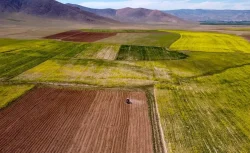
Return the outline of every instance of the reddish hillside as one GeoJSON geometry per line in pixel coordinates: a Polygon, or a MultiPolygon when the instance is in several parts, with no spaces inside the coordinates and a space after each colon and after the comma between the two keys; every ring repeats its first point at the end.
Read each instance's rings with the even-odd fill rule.
{"type": "Polygon", "coordinates": [[[131,8],[125,8],[116,10],[114,9],[95,9],[84,7],[79,5],[71,4],[66,4],[70,6],[76,7],[82,10],[97,14],[98,15],[106,17],[123,22],[142,23],[182,23],[187,22],[179,18],[169,14],[163,12],[158,10],[153,10],[141,8],[135,8],[137,9],[131,8]]]}
{"type": "Polygon", "coordinates": [[[141,8],[134,9],[132,8],[123,8],[125,9],[121,9],[117,10],[116,16],[117,18],[113,18],[116,19],[118,18],[121,21],[132,22],[169,22],[173,23],[184,22],[184,21],[172,15],[167,14],[163,12],[156,10],[152,10],[141,8]]]}

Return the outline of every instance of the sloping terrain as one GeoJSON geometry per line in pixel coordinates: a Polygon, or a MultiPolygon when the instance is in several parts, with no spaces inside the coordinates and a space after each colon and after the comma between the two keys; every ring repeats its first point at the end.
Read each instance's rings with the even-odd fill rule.
{"type": "Polygon", "coordinates": [[[84,7],[79,5],[71,4],[67,4],[67,5],[76,7],[81,9],[82,10],[94,13],[98,15],[110,18],[123,22],[142,23],[153,23],[157,22],[162,23],[182,23],[186,21],[174,16],[157,10],[153,10],[142,8],[125,8],[116,10],[114,9],[95,9],[84,7]]]}
{"type": "Polygon", "coordinates": [[[90,23],[118,23],[117,21],[96,15],[92,13],[81,10],[75,7],[71,7],[71,6],[60,3],[54,0],[1,0],[0,5],[0,12],[5,13],[22,13],[31,15],[38,16],[53,18],[59,19],[68,20],[80,21],[90,23]]]}

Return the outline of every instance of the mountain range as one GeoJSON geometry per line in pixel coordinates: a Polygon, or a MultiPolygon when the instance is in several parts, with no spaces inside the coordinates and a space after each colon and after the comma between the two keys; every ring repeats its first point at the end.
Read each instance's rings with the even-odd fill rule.
{"type": "Polygon", "coordinates": [[[250,10],[207,10],[199,9],[191,10],[187,9],[184,9],[180,10],[171,10],[165,11],[163,12],[168,13],[188,21],[250,21],[250,10]]]}
{"type": "Polygon", "coordinates": [[[90,12],[98,15],[116,20],[121,22],[138,23],[181,23],[185,22],[185,21],[179,18],[164,12],[157,10],[153,10],[142,8],[129,8],[129,7],[121,9],[94,9],[78,5],[74,4],[66,4],[73,7],[81,8],[79,9],[90,12]]]}
{"type": "Polygon", "coordinates": [[[72,7],[68,5],[63,4],[54,0],[0,0],[0,12],[3,13],[7,14],[12,13],[21,13],[30,15],[35,16],[43,17],[60,19],[67,20],[78,21],[82,22],[95,24],[102,23],[109,23],[107,24],[114,23],[119,23],[116,21],[111,19],[96,15],[96,14],[85,11],[82,10],[75,7],[72,7]]]}
{"type": "Polygon", "coordinates": [[[94,24],[98,25],[101,24],[120,24],[125,22],[128,23],[138,23],[143,24],[147,23],[160,24],[178,24],[187,23],[187,21],[246,21],[250,21],[250,11],[246,10],[201,10],[203,9],[189,10],[185,9],[179,10],[161,11],[157,10],[153,10],[142,8],[129,8],[129,7],[121,9],[95,9],[82,6],[74,4],[63,4],[55,0],[0,0],[0,17],[8,14],[15,13],[54,19],[75,21],[80,22],[94,24]]]}

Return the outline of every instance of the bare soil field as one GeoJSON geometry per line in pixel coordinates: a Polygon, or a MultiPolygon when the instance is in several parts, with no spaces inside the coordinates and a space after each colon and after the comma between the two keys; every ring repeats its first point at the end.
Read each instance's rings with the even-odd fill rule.
{"type": "Polygon", "coordinates": [[[62,39],[73,36],[77,34],[81,33],[81,31],[66,31],[68,32],[64,32],[52,35],[46,37],[44,38],[51,39],[62,39]]]}
{"type": "Polygon", "coordinates": [[[113,90],[86,90],[82,91],[78,90],[56,89],[43,87],[33,90],[28,93],[7,108],[0,111],[0,152],[71,152],[76,153],[80,152],[87,153],[146,153],[153,153],[151,124],[150,123],[148,112],[147,98],[144,92],[117,91],[113,90]],[[127,97],[131,98],[133,104],[129,105],[125,103],[127,97]]]}
{"type": "Polygon", "coordinates": [[[93,42],[106,38],[111,37],[116,35],[118,33],[110,33],[94,32],[90,32],[74,31],[67,31],[69,32],[65,32],[49,36],[48,36],[44,38],[51,39],[58,39],[66,41],[81,42],[93,42]]]}
{"type": "Polygon", "coordinates": [[[249,41],[250,41],[250,35],[243,35],[243,37],[249,41]]]}

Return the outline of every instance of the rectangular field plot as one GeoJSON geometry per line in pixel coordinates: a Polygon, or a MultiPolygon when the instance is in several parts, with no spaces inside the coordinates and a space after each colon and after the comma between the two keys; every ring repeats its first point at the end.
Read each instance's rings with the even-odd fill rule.
{"type": "Polygon", "coordinates": [[[9,107],[0,112],[0,152],[34,152],[38,153],[51,152],[93,153],[153,153],[152,133],[150,121],[148,113],[148,108],[146,96],[144,92],[117,91],[111,90],[101,90],[97,91],[91,90],[82,91],[78,90],[54,89],[50,88],[39,88],[30,92],[21,98],[9,107]],[[125,103],[127,97],[131,98],[133,104],[129,105],[125,103]]]}
{"type": "Polygon", "coordinates": [[[106,38],[111,37],[116,35],[116,33],[112,33],[98,32],[91,32],[75,31],[67,31],[69,32],[65,32],[49,36],[48,36],[44,38],[51,39],[58,39],[66,41],[79,42],[93,42],[106,38]]]}
{"type": "Polygon", "coordinates": [[[159,60],[172,60],[183,59],[187,57],[188,56],[184,54],[179,52],[173,51],[169,51],[165,49],[167,48],[162,47],[158,47],[142,46],[138,46],[122,45],[119,52],[117,59],[118,60],[144,60],[148,61],[159,60]]]}
{"type": "Polygon", "coordinates": [[[22,95],[27,91],[33,88],[33,85],[0,85],[0,109],[8,105],[8,104],[22,95]]]}
{"type": "Polygon", "coordinates": [[[115,61],[93,60],[64,59],[66,60],[49,60],[32,69],[29,70],[14,78],[13,80],[31,81],[54,82],[64,82],[83,83],[95,85],[103,85],[110,86],[117,85],[115,86],[123,85],[128,86],[126,85],[139,84],[145,84],[152,83],[152,71],[149,69],[131,65],[120,63],[115,61]]]}
{"type": "Polygon", "coordinates": [[[156,46],[167,47],[169,48],[171,44],[178,40],[180,38],[180,34],[176,33],[161,32],[157,31],[159,32],[151,33],[146,33],[148,32],[142,33],[119,33],[115,36],[103,39],[98,41],[98,42],[109,43],[121,44],[124,45],[124,44],[128,45],[132,45],[149,46],[156,46]]]}
{"type": "Polygon", "coordinates": [[[99,43],[94,44],[90,43],[92,44],[86,44],[84,45],[84,49],[80,53],[75,56],[75,58],[80,59],[102,59],[111,60],[115,60],[119,51],[120,45],[116,45],[102,44],[97,44],[99,43]]]}
{"type": "Polygon", "coordinates": [[[197,32],[179,31],[180,35],[181,33],[181,38],[171,45],[170,49],[175,50],[183,50],[194,51],[215,52],[242,52],[249,53],[250,51],[250,43],[246,40],[245,39],[235,35],[224,34],[218,33],[201,32],[197,32]]]}

